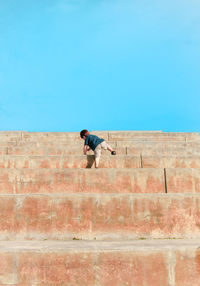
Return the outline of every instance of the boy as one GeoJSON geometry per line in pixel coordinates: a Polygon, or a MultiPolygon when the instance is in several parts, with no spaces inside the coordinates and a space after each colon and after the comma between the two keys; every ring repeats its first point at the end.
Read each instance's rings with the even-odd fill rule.
{"type": "Polygon", "coordinates": [[[91,148],[94,152],[95,158],[95,168],[98,168],[100,158],[101,154],[101,149],[107,150],[111,152],[112,155],[116,155],[116,152],[109,146],[105,140],[98,137],[99,136],[92,135],[87,131],[89,130],[82,130],[80,133],[80,137],[84,140],[85,140],[83,151],[84,155],[86,155],[87,151],[89,151],[91,148]]]}

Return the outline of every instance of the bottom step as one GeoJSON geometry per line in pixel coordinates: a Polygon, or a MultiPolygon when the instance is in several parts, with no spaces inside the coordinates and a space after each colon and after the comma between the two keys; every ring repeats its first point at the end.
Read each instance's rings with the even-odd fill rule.
{"type": "Polygon", "coordinates": [[[115,242],[80,241],[66,242],[45,241],[41,242],[31,241],[16,242],[10,241],[0,241],[0,285],[27,286],[114,286],[123,286],[127,285],[136,286],[196,286],[200,285],[200,240],[180,240],[146,240],[115,242]]]}

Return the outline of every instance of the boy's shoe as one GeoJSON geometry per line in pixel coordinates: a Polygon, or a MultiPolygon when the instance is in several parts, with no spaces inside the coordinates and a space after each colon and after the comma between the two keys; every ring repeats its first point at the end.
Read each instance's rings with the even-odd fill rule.
{"type": "Polygon", "coordinates": [[[116,151],[112,151],[111,154],[112,155],[116,155],[116,151]]]}

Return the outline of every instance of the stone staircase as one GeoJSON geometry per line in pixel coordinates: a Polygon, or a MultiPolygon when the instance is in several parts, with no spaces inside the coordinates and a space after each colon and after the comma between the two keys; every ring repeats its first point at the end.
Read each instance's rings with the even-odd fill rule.
{"type": "Polygon", "coordinates": [[[79,139],[79,133],[36,133],[18,131],[13,132],[0,132],[0,286],[130,286],[200,286],[200,137],[198,133],[164,133],[160,131],[100,131],[93,133],[103,138],[118,152],[116,157],[103,150],[99,168],[94,170],[94,157],[91,152],[86,156],[82,155],[83,140],[79,139]]]}

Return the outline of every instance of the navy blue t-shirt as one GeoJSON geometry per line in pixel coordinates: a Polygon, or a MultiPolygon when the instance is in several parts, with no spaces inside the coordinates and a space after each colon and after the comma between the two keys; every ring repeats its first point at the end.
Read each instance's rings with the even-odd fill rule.
{"type": "Polygon", "coordinates": [[[88,135],[85,140],[85,145],[87,145],[94,151],[97,146],[98,145],[104,141],[106,140],[102,139],[95,135],[88,135]]]}

